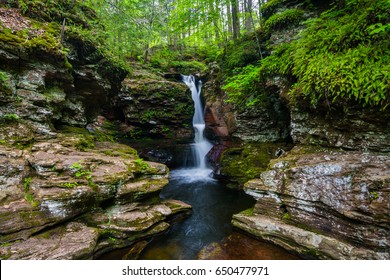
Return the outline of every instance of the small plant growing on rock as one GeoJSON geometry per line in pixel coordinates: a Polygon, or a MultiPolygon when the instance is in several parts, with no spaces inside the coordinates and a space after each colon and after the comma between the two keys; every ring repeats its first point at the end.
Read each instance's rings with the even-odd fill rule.
{"type": "Polygon", "coordinates": [[[7,114],[2,116],[1,115],[0,120],[1,120],[6,123],[10,123],[15,122],[21,119],[20,118],[17,114],[7,114]]]}
{"type": "Polygon", "coordinates": [[[29,192],[30,188],[31,179],[32,179],[31,177],[27,177],[26,179],[25,177],[24,184],[24,190],[27,194],[29,192]]]}
{"type": "Polygon", "coordinates": [[[143,159],[139,158],[140,159],[136,159],[134,162],[136,166],[136,167],[140,168],[141,171],[146,171],[149,167],[149,166],[143,159]]]}
{"type": "Polygon", "coordinates": [[[376,200],[380,197],[379,196],[378,192],[374,191],[372,192],[370,192],[370,199],[372,200],[376,200]]]}
{"type": "Polygon", "coordinates": [[[36,207],[40,204],[39,203],[35,198],[34,196],[30,191],[30,186],[32,178],[30,177],[28,177],[24,179],[23,187],[24,187],[25,196],[25,200],[29,202],[30,203],[32,207],[36,207]]]}
{"type": "Polygon", "coordinates": [[[68,188],[73,188],[78,186],[78,183],[74,182],[73,183],[69,182],[65,183],[61,186],[68,188]]]}
{"type": "MultiPolygon", "coordinates": [[[[89,186],[94,189],[96,188],[96,184],[93,182],[91,174],[91,171],[86,169],[82,166],[80,162],[74,162],[70,167],[70,169],[74,170],[74,174],[75,178],[83,178],[87,180],[89,186]]],[[[75,187],[74,183],[66,183],[64,184],[68,184],[67,187],[75,187]]]]}

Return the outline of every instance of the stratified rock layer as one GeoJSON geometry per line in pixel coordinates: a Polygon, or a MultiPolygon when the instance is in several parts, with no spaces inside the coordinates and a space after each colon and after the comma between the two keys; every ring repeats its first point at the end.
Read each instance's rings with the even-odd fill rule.
{"type": "Polygon", "coordinates": [[[390,130],[389,121],[390,115],[389,110],[381,111],[352,105],[347,108],[334,108],[329,111],[325,108],[310,109],[306,107],[296,106],[291,109],[291,135],[295,143],[299,143],[305,145],[317,145],[342,148],[350,150],[356,150],[386,152],[390,152],[390,130]]]}
{"type": "Polygon", "coordinates": [[[117,98],[117,107],[121,110],[127,125],[128,135],[135,137],[147,137],[182,138],[190,139],[192,135],[192,117],[194,110],[193,103],[190,93],[184,83],[174,82],[168,81],[150,73],[145,73],[140,69],[133,72],[131,77],[125,79],[122,83],[122,89],[117,98]]]}
{"type": "Polygon", "coordinates": [[[388,172],[390,168],[390,156],[386,155],[358,152],[344,152],[324,149],[304,148],[295,147],[288,155],[280,159],[271,161],[271,169],[260,174],[260,178],[249,181],[245,187],[246,192],[254,197],[257,201],[252,214],[242,214],[235,215],[233,221],[234,225],[255,235],[280,245],[290,250],[319,258],[342,259],[389,259],[390,241],[390,176],[388,172]]]}
{"type": "Polygon", "coordinates": [[[135,150],[127,146],[113,143],[96,143],[94,149],[77,150],[80,139],[76,137],[58,135],[56,139],[38,143],[27,149],[19,151],[0,145],[0,160],[2,170],[0,196],[0,241],[3,245],[0,249],[1,259],[82,259],[91,258],[107,251],[131,245],[137,241],[165,231],[170,225],[164,221],[167,217],[190,209],[189,205],[175,201],[161,202],[157,195],[168,182],[168,168],[164,165],[139,159],[135,150]]]}

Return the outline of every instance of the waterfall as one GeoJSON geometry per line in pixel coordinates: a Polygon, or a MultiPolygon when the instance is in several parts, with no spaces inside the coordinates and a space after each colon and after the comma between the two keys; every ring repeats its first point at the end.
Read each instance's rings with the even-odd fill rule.
{"type": "Polygon", "coordinates": [[[200,80],[196,81],[195,77],[191,75],[188,76],[182,75],[183,81],[190,89],[192,94],[192,98],[194,102],[194,107],[195,109],[193,117],[193,125],[195,134],[194,143],[192,146],[195,166],[200,169],[207,169],[206,160],[206,156],[212,147],[212,145],[204,136],[205,123],[204,116],[204,110],[201,101],[201,93],[202,83],[200,80]]]}

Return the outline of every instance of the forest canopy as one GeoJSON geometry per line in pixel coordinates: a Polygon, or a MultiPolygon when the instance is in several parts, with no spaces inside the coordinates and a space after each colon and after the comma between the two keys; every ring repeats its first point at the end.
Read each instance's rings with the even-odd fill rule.
{"type": "MultiPolygon", "coordinates": [[[[188,69],[194,72],[204,71],[208,62],[216,61],[221,65],[226,92],[230,101],[241,106],[255,106],[266,96],[268,82],[276,79],[288,81],[290,101],[306,99],[314,106],[324,104],[356,102],[365,106],[372,106],[386,109],[390,103],[390,2],[386,0],[353,0],[335,1],[317,0],[183,0],[64,0],[57,1],[21,0],[9,0],[2,6],[18,7],[27,17],[46,20],[51,25],[43,27],[48,30],[46,41],[57,48],[59,53],[67,51],[61,45],[63,34],[60,39],[54,34],[59,30],[68,38],[87,41],[120,65],[127,68],[129,60],[148,64],[163,71],[188,69]],[[285,41],[270,44],[270,37],[279,37],[293,29],[296,35],[285,41]]],[[[21,32],[15,35],[3,30],[4,35],[25,42],[28,36],[21,32]]]]}

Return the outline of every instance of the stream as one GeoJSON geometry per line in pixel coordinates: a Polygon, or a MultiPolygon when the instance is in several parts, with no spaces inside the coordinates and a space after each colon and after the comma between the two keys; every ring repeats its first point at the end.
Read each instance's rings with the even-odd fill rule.
{"type": "Polygon", "coordinates": [[[231,220],[232,215],[254,206],[254,199],[241,191],[229,189],[220,182],[209,177],[210,169],[193,169],[180,169],[172,171],[170,183],[162,190],[160,197],[164,199],[177,199],[190,204],[193,208],[191,216],[182,221],[173,224],[168,232],[152,241],[142,253],[140,259],[152,260],[161,259],[179,260],[184,259],[197,259],[200,251],[206,246],[214,242],[220,242],[225,251],[222,255],[208,255],[204,258],[233,259],[296,259],[283,249],[264,242],[259,241],[233,231],[231,220]]]}
{"type": "MultiPolygon", "coordinates": [[[[212,170],[207,167],[206,156],[213,146],[203,134],[205,128],[204,111],[201,100],[201,82],[195,76],[183,76],[183,82],[190,88],[195,109],[193,119],[193,126],[195,135],[193,144],[186,150],[188,154],[182,154],[184,168],[179,168],[171,171],[169,184],[160,193],[160,199],[176,199],[192,205],[192,214],[183,220],[174,222],[171,227],[166,233],[154,238],[142,252],[138,259],[152,260],[161,259],[167,260],[199,259],[293,259],[297,258],[281,248],[252,238],[234,231],[231,223],[232,215],[253,207],[255,203],[255,199],[241,191],[227,188],[223,183],[211,177],[212,170]]],[[[121,259],[126,252],[126,249],[110,253],[102,258],[115,259],[121,259]]]]}

